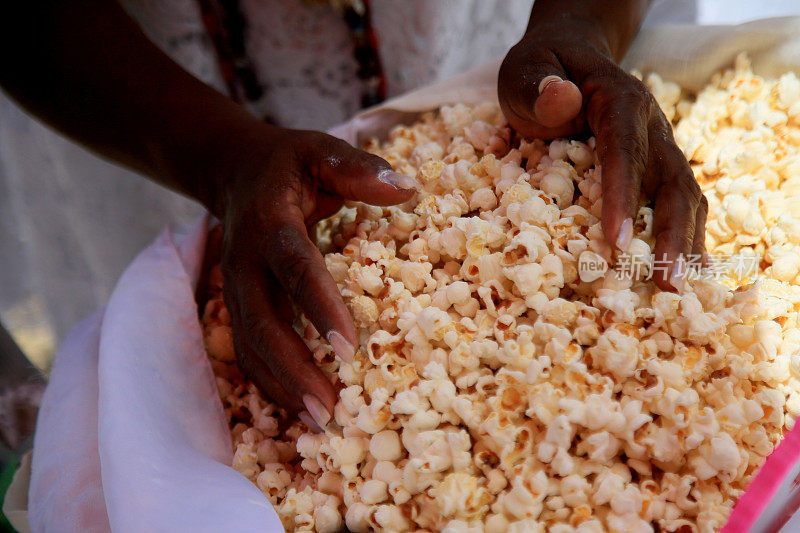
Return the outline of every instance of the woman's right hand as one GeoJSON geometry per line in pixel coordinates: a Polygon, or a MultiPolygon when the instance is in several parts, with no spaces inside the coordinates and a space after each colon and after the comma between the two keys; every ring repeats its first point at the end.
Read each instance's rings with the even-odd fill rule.
{"type": "Polygon", "coordinates": [[[338,357],[346,362],[352,360],[358,340],[354,324],[320,252],[309,238],[308,228],[337,211],[347,199],[378,205],[390,205],[405,202],[413,196],[418,185],[413,178],[394,172],[387,162],[324,133],[262,126],[248,130],[230,140],[236,145],[226,152],[235,155],[229,172],[216,177],[211,210],[223,223],[221,268],[224,280],[224,299],[231,316],[237,361],[242,372],[273,400],[291,410],[308,412],[313,420],[303,417],[307,424],[325,427],[338,397],[331,383],[314,363],[310,351],[292,327],[295,306],[305,314],[323,338],[327,339],[338,357]]]}

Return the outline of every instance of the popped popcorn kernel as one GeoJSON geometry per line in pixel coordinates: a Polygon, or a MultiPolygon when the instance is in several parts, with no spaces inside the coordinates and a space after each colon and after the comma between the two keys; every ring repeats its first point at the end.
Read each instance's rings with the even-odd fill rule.
{"type": "Polygon", "coordinates": [[[360,341],[354,362],[343,363],[304,316],[296,324],[320,369],[338,386],[339,401],[325,433],[316,434],[258,393],[236,369],[230,325],[218,272],[203,316],[204,338],[234,442],[233,467],[254,482],[274,505],[287,531],[404,531],[491,532],[718,531],[756,471],[800,414],[800,178],[800,80],[791,72],[774,81],[755,76],[742,56],[733,69],[719,74],[694,99],[654,73],[642,77],[674,126],[675,136],[709,201],[707,251],[728,260],[714,266],[718,279],[693,279],[681,293],[660,292],[648,278],[655,265],[652,208],[640,206],[628,254],[618,253],[605,242],[599,220],[602,203],[601,175],[594,141],[514,139],[496,104],[445,106],[391,132],[387,142],[368,142],[368,149],[421,181],[423,190],[407,205],[382,208],[350,204],[330,220],[326,263],[354,319],[360,341]],[[734,260],[751,260],[749,269],[737,269],[734,260]]]}

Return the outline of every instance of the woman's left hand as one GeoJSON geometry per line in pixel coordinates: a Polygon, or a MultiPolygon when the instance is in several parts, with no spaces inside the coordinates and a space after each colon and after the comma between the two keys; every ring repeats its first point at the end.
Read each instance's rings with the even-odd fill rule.
{"type": "Polygon", "coordinates": [[[690,253],[704,257],[705,225],[708,205],[682,152],[675,143],[671,126],[648,89],[642,82],[621,69],[612,58],[611,47],[604,33],[583,17],[572,21],[567,15],[551,21],[546,13],[537,19],[536,8],[525,36],[508,53],[500,69],[498,90],[501,106],[511,126],[524,136],[548,139],[575,135],[589,130],[595,135],[602,169],[603,200],[601,221],[608,243],[626,252],[632,237],[632,228],[642,191],[654,205],[655,258],[671,266],[654,279],[665,290],[681,289],[685,280],[686,268],[679,263],[690,253]]]}

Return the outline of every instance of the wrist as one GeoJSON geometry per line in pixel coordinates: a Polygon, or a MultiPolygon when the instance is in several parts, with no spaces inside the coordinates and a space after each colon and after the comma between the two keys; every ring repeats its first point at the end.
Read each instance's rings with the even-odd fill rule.
{"type": "Polygon", "coordinates": [[[617,0],[610,2],[603,0],[536,0],[532,9],[529,24],[526,31],[526,37],[537,33],[562,40],[567,35],[589,44],[619,63],[637,32],[650,4],[650,0],[617,0]]]}
{"type": "Polygon", "coordinates": [[[135,145],[137,155],[132,166],[162,184],[198,201],[217,217],[224,215],[224,197],[229,182],[248,169],[246,163],[253,160],[275,136],[270,132],[278,128],[265,124],[232,100],[180,70],[173,73],[160,91],[144,100],[146,111],[125,119],[129,127],[129,145],[135,145]]]}
{"type": "Polygon", "coordinates": [[[267,161],[280,129],[261,122],[237,105],[229,101],[225,105],[210,109],[206,107],[203,112],[175,118],[176,131],[163,132],[164,142],[158,142],[151,146],[156,169],[154,173],[160,177],[159,181],[167,184],[199,202],[210,212],[220,219],[224,217],[229,199],[239,181],[255,179],[257,172],[267,161]]]}
{"type": "Polygon", "coordinates": [[[264,170],[275,157],[280,157],[279,150],[281,139],[286,139],[285,129],[255,120],[240,124],[235,124],[213,135],[208,152],[210,156],[198,185],[205,190],[201,193],[205,199],[201,201],[212,214],[222,219],[235,195],[241,191],[253,191],[257,180],[264,176],[264,170]]]}
{"type": "Polygon", "coordinates": [[[607,31],[594,20],[588,17],[569,13],[564,13],[554,16],[543,16],[532,18],[521,41],[523,43],[542,43],[555,44],[567,41],[575,41],[591,47],[601,54],[612,58],[616,57],[614,53],[614,48],[607,31]]]}

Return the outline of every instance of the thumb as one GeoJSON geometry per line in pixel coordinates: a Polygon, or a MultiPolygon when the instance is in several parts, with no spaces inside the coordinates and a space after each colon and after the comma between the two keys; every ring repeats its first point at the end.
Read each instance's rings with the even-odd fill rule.
{"type": "Polygon", "coordinates": [[[579,115],[582,105],[582,96],[579,89],[575,84],[556,75],[548,75],[542,79],[538,85],[538,97],[534,98],[534,119],[542,125],[549,128],[560,127],[573,121],[579,115]]]}
{"type": "Polygon", "coordinates": [[[317,179],[332,192],[347,200],[353,200],[375,205],[392,205],[405,202],[412,198],[421,186],[415,178],[394,171],[389,163],[380,157],[355,148],[342,140],[330,136],[330,143],[318,169],[317,179]]]}
{"type": "Polygon", "coordinates": [[[556,57],[547,50],[530,50],[519,44],[510,50],[501,67],[498,79],[498,94],[502,108],[510,124],[524,135],[545,138],[551,138],[572,134],[579,129],[575,123],[580,114],[583,100],[580,90],[575,84],[567,79],[567,75],[556,57]]]}

